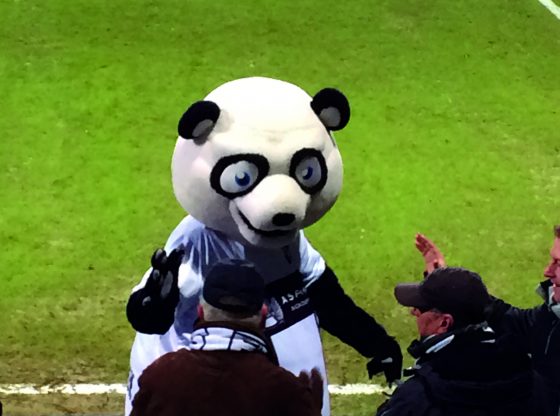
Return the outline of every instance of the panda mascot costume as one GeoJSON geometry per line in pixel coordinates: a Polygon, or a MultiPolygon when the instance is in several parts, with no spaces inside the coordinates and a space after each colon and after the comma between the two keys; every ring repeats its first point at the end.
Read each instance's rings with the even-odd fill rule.
{"type": "Polygon", "coordinates": [[[334,204],[341,189],[343,172],[341,157],[332,133],[343,128],[349,120],[350,110],[346,97],[336,89],[325,88],[312,97],[295,85],[274,79],[256,77],[236,80],[221,85],[204,99],[191,105],[179,121],[177,139],[172,162],[172,178],[175,196],[188,214],[170,235],[164,250],[159,250],[152,256],[152,266],[133,290],[127,305],[127,317],[137,333],[131,352],[131,370],[126,408],[127,415],[131,409],[131,402],[138,389],[137,381],[143,370],[162,354],[189,346],[205,273],[213,263],[226,257],[250,260],[266,281],[269,311],[265,331],[275,348],[281,366],[297,375],[301,371],[319,367],[325,381],[323,415],[330,413],[324,360],[319,328],[324,329],[372,360],[367,365],[370,375],[383,371],[389,383],[400,377],[402,357],[398,343],[370,316],[361,309],[345,294],[333,272],[305,237],[302,229],[318,221],[334,204]]]}

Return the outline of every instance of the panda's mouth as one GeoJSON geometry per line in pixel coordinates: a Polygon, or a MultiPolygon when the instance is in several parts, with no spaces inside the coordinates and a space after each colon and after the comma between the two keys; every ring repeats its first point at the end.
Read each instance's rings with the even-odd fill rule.
{"type": "Polygon", "coordinates": [[[257,234],[268,237],[276,238],[277,237],[283,237],[292,234],[295,230],[261,230],[254,227],[243,213],[238,209],[237,210],[240,217],[244,223],[249,229],[257,234]]]}

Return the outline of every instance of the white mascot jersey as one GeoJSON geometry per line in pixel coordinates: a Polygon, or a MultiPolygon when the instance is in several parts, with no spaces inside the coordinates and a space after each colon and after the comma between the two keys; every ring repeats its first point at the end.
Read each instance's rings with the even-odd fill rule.
{"type": "MultiPolygon", "coordinates": [[[[131,411],[131,399],[138,391],[137,379],[146,367],[163,354],[189,346],[205,274],[216,261],[226,258],[246,259],[253,262],[267,284],[267,302],[269,310],[266,322],[266,332],[274,345],[281,366],[297,375],[303,370],[320,369],[325,382],[323,416],[330,415],[326,373],[318,322],[305,289],[325,271],[325,262],[304,236],[302,229],[320,219],[336,201],[342,185],[342,160],[327,121],[340,117],[335,108],[327,107],[317,114],[311,106],[312,97],[295,85],[267,78],[247,78],[229,82],[217,88],[204,99],[219,106],[218,120],[203,120],[191,129],[193,138],[179,137],[173,154],[172,169],[174,192],[179,202],[189,214],[171,234],[165,247],[167,254],[180,246],[186,253],[179,271],[180,300],[175,312],[175,320],[168,332],[162,335],[137,333],[131,353],[131,371],[126,413],[131,411]]],[[[151,271],[149,269],[135,291],[143,287],[151,271]]]]}

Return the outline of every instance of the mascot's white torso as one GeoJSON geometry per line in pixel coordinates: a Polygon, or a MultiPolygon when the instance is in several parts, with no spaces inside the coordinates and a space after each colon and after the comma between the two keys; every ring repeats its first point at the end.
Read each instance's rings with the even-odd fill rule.
{"type": "MultiPolygon", "coordinates": [[[[339,151],[330,131],[347,121],[335,106],[312,104],[313,98],[297,86],[281,81],[265,78],[247,78],[225,83],[189,109],[179,124],[179,135],[173,157],[172,172],[175,195],[182,206],[189,214],[177,227],[168,239],[165,249],[167,253],[180,246],[186,254],[179,270],[180,301],[175,311],[175,322],[164,336],[137,333],[131,355],[130,397],[137,391],[137,380],[143,369],[164,353],[188,347],[202,287],[203,277],[211,265],[222,258],[239,258],[251,261],[266,281],[269,309],[266,325],[282,366],[295,374],[318,366],[327,380],[317,319],[306,293],[306,287],[325,272],[325,262],[304,236],[302,229],[319,220],[336,201],[342,186],[342,163],[339,151]]],[[[323,415],[329,414],[328,395],[326,388],[323,415]]],[[[135,290],[143,287],[149,275],[149,270],[135,290]]]]}

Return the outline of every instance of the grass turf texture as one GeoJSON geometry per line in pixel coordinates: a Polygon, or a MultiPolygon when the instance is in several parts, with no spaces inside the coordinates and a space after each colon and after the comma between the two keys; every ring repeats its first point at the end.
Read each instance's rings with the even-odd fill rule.
{"type": "MultiPolygon", "coordinates": [[[[419,278],[423,265],[413,246],[414,232],[423,231],[441,245],[450,263],[479,270],[494,294],[523,307],[539,303],[532,290],[540,278],[552,239],[551,225],[560,221],[558,198],[560,182],[560,146],[557,74],[560,63],[560,22],[535,0],[518,2],[421,0],[260,2],[254,1],[68,1],[45,2],[19,0],[0,3],[0,166],[0,233],[2,276],[0,282],[0,383],[125,382],[133,334],[123,311],[130,290],[139,280],[155,247],[161,246],[184,214],[173,198],[169,170],[177,120],[187,106],[224,81],[259,74],[289,80],[313,93],[326,86],[339,87],[348,97],[354,112],[348,127],[336,135],[345,164],[345,187],[337,204],[328,215],[306,233],[335,271],[349,294],[397,336],[404,348],[415,335],[414,321],[391,297],[395,282],[419,278]]],[[[353,350],[328,336],[324,337],[331,383],[366,382],[365,361],[353,350]]],[[[337,415],[366,415],[374,410],[357,397],[334,409],[337,415]]]]}

